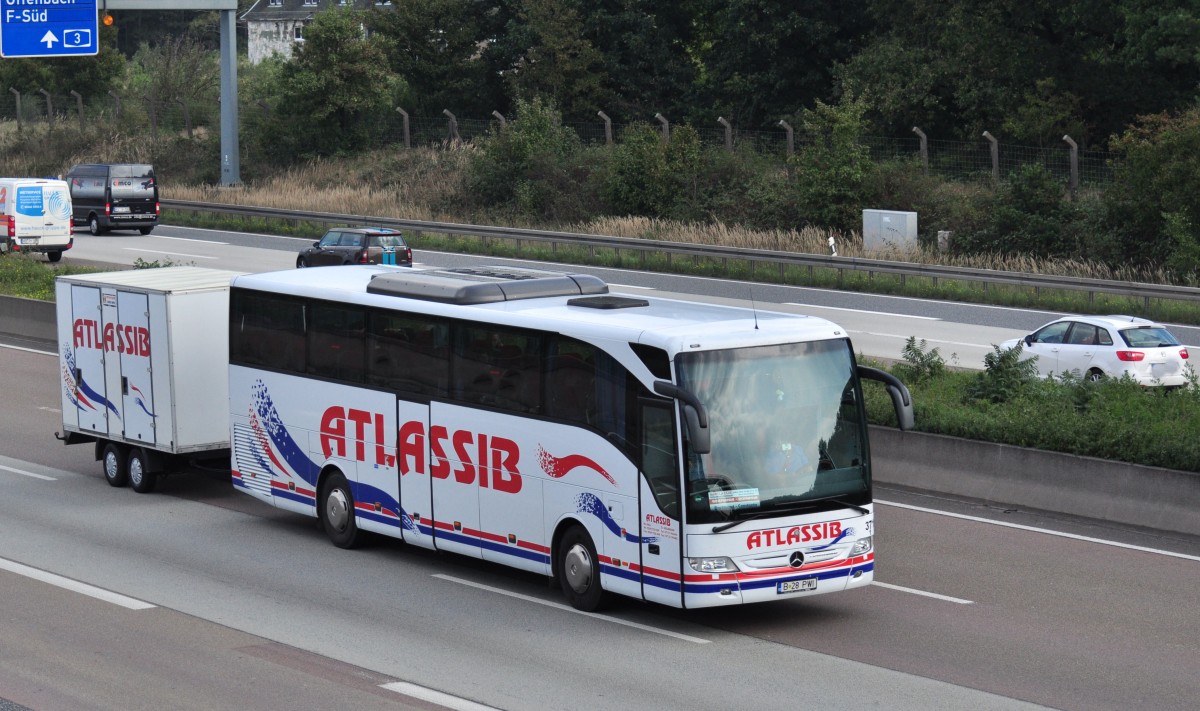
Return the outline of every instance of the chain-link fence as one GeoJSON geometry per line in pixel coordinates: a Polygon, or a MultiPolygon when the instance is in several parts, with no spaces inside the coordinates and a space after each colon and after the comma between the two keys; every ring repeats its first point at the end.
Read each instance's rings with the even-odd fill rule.
{"type": "MultiPolygon", "coordinates": [[[[40,126],[56,130],[84,130],[98,119],[115,120],[134,129],[148,130],[155,136],[191,136],[199,130],[219,128],[219,102],[108,94],[83,100],[79,95],[57,95],[40,92],[17,93],[11,90],[0,96],[0,121],[15,123],[17,128],[40,126]]],[[[913,160],[932,174],[949,180],[966,181],[1008,176],[1025,164],[1039,164],[1066,183],[1071,177],[1072,148],[1065,142],[1058,146],[1039,147],[997,142],[994,157],[990,140],[969,141],[908,137],[900,138],[867,136],[860,139],[873,161],[913,160]]],[[[500,127],[502,121],[497,117],[406,116],[400,110],[378,114],[362,127],[371,137],[372,145],[402,148],[406,146],[441,146],[456,142],[469,143],[500,127]]],[[[692,126],[703,146],[753,152],[782,162],[815,139],[801,131],[790,131],[783,122],[777,130],[744,130],[731,125],[692,126]]],[[[1100,187],[1112,181],[1113,158],[1103,151],[1079,151],[1075,159],[1079,186],[1100,187]]],[[[631,124],[610,124],[598,118],[595,122],[564,122],[583,142],[595,145],[619,141],[631,124]]],[[[260,101],[242,99],[241,111],[271,114],[271,107],[260,101]]],[[[644,123],[664,132],[679,127],[651,118],[644,123]]]]}

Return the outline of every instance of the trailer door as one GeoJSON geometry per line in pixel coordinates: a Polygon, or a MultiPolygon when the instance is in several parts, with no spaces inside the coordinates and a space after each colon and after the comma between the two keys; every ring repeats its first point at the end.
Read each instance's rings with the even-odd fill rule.
{"type": "Polygon", "coordinates": [[[123,405],[125,429],[124,433],[125,439],[156,445],[156,422],[154,394],[152,388],[148,297],[145,293],[118,291],[117,296],[117,316],[114,332],[114,345],[119,356],[121,393],[123,405]]]}
{"type": "MultiPolygon", "coordinates": [[[[110,414],[119,421],[115,406],[108,400],[105,375],[105,359],[99,287],[71,285],[72,343],[69,347],[64,344],[64,372],[61,377],[73,381],[68,390],[73,400],[75,422],[80,430],[108,435],[110,414]]],[[[72,416],[64,412],[64,421],[70,423],[72,416]]]]}

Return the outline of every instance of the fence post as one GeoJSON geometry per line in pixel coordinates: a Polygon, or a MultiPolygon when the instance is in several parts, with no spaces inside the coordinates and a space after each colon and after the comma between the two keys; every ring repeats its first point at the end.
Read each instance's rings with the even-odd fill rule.
{"type": "Polygon", "coordinates": [[[722,117],[718,117],[718,122],[725,127],[725,141],[726,151],[733,152],[732,129],[731,125],[727,120],[722,117]]]}
{"type": "Polygon", "coordinates": [[[506,118],[498,110],[494,110],[492,113],[493,116],[498,119],[499,122],[502,129],[506,126],[506,118]]]}
{"type": "Polygon", "coordinates": [[[456,144],[460,143],[461,139],[458,131],[458,127],[456,117],[448,109],[444,109],[442,113],[448,117],[448,142],[456,144]]]}
{"type": "Polygon", "coordinates": [[[51,94],[43,88],[39,88],[39,93],[43,94],[46,100],[47,114],[48,126],[51,131],[54,127],[54,112],[51,94]]]}
{"type": "Polygon", "coordinates": [[[70,93],[76,100],[78,117],[81,134],[85,129],[85,125],[84,121],[82,96],[76,90],[71,90],[70,93]]]}
{"type": "Polygon", "coordinates": [[[788,122],[784,120],[780,120],[777,124],[786,130],[787,155],[789,159],[794,156],[794,134],[793,129],[788,122]]]}
{"type": "Polygon", "coordinates": [[[118,120],[122,119],[121,118],[122,112],[122,104],[120,96],[115,92],[110,89],[107,93],[113,98],[116,104],[116,110],[115,115],[118,120]]]}
{"type": "Polygon", "coordinates": [[[20,92],[14,88],[10,86],[9,91],[15,95],[15,104],[18,128],[18,132],[21,132],[23,128],[22,109],[22,97],[20,92]]]}
{"type": "Polygon", "coordinates": [[[925,133],[918,127],[914,126],[912,130],[919,138],[919,155],[923,168],[924,172],[928,173],[929,165],[927,138],[925,133]]]}
{"type": "Polygon", "coordinates": [[[152,140],[157,141],[157,131],[158,127],[157,120],[157,112],[156,101],[152,100],[148,95],[142,94],[141,98],[148,103],[151,121],[152,133],[152,140]]]}
{"type": "Polygon", "coordinates": [[[190,116],[190,112],[187,105],[181,97],[175,97],[175,101],[180,105],[184,116],[186,130],[189,141],[193,136],[192,126],[190,116]]]}
{"type": "Polygon", "coordinates": [[[402,107],[396,107],[396,111],[402,116],[404,143],[406,149],[411,148],[409,115],[402,107]]]}
{"type": "Polygon", "coordinates": [[[999,182],[1000,177],[999,172],[998,143],[997,139],[985,130],[982,135],[990,142],[990,148],[992,168],[992,176],[994,181],[999,182]]]}
{"type": "Polygon", "coordinates": [[[662,131],[665,142],[669,143],[670,139],[670,132],[669,121],[660,113],[655,113],[654,118],[660,122],[662,126],[662,131]]]}
{"type": "Polygon", "coordinates": [[[1063,139],[1070,147],[1070,171],[1069,188],[1071,199],[1075,200],[1078,187],[1078,144],[1068,135],[1064,135],[1063,139]]]}
{"type": "Polygon", "coordinates": [[[606,145],[611,145],[613,141],[612,134],[612,123],[610,118],[602,110],[597,112],[597,115],[602,118],[605,124],[605,131],[606,145]]]}

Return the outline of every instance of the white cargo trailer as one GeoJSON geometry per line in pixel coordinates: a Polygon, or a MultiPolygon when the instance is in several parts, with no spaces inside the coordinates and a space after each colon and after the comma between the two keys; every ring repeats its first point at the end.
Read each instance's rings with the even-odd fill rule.
{"type": "Polygon", "coordinates": [[[140,493],[152,491],[160,476],[189,458],[228,456],[229,436],[227,360],[229,285],[238,272],[183,266],[57,277],[56,284],[57,326],[64,433],[58,436],[67,444],[93,443],[108,482],[114,486],[130,485],[140,493]]]}

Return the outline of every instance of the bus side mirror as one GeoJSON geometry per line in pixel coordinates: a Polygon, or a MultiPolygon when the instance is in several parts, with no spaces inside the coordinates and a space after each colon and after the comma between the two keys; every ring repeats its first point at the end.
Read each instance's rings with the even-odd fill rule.
{"type": "Polygon", "coordinates": [[[900,430],[905,431],[912,429],[914,425],[914,417],[911,396],[906,386],[896,377],[884,371],[867,366],[859,365],[858,372],[860,379],[870,379],[883,383],[892,400],[900,430]]]}
{"type": "Polygon", "coordinates": [[[690,446],[693,451],[699,454],[705,454],[711,452],[711,442],[706,409],[696,396],[691,391],[666,381],[655,381],[654,386],[655,392],[661,395],[679,400],[683,403],[683,412],[690,446]]]}

